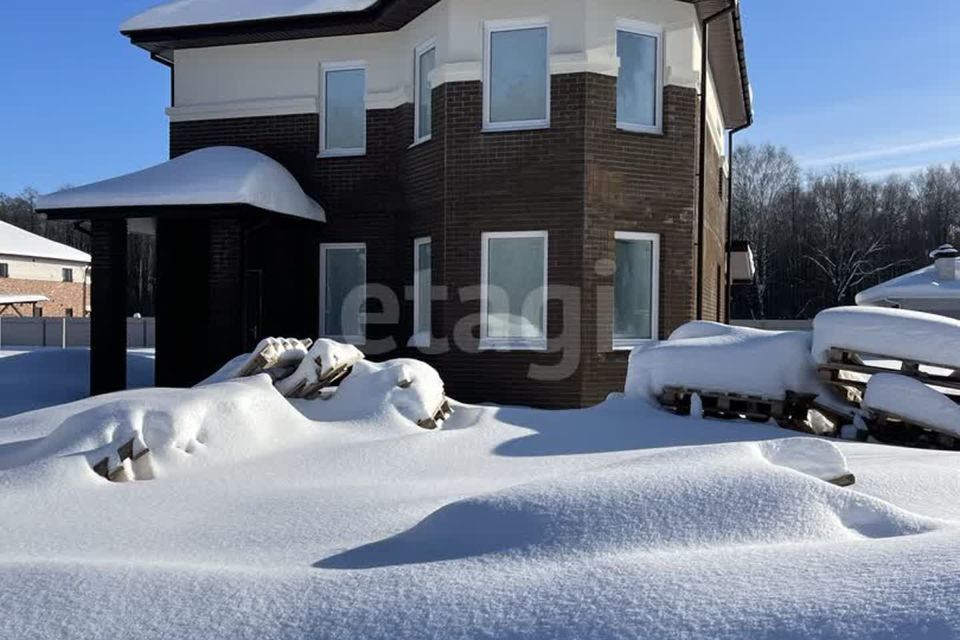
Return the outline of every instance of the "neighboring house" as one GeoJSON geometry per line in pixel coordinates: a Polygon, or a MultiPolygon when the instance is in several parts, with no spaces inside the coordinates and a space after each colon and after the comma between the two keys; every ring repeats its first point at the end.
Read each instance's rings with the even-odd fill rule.
{"type": "Polygon", "coordinates": [[[943,245],[929,254],[935,263],[865,290],[856,296],[856,303],[861,306],[876,306],[907,309],[937,314],[960,319],[960,253],[952,245],[943,245]]]}
{"type": "Polygon", "coordinates": [[[89,276],[90,255],[68,246],[37,235],[0,220],[0,316],[41,315],[47,317],[84,317],[90,311],[89,276]]]}
{"type": "Polygon", "coordinates": [[[119,307],[125,234],[135,228],[158,235],[157,376],[159,385],[190,385],[264,335],[328,336],[355,342],[380,358],[405,355],[424,359],[439,368],[451,394],[462,400],[554,406],[586,406],[621,388],[630,348],[659,339],[690,319],[724,320],[728,295],[727,134],[749,125],[753,115],[736,0],[390,0],[234,2],[230,0],[174,0],[129,20],[121,30],[172,72],[170,162],[143,172],[42,198],[38,207],[52,217],[91,220],[94,237],[94,388],[105,391],[122,385],[119,307]]]}

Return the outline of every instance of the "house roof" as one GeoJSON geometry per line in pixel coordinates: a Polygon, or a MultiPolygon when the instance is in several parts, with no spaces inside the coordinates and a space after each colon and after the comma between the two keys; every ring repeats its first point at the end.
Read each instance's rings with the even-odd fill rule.
{"type": "Polygon", "coordinates": [[[90,263],[91,259],[90,255],[74,248],[45,238],[8,223],[0,221],[0,255],[44,259],[57,261],[83,263],[90,263]]]}
{"type": "MultiPolygon", "coordinates": [[[[122,23],[121,30],[135,44],[147,50],[158,60],[171,65],[175,49],[310,38],[398,30],[440,0],[269,0],[168,0],[122,23]]],[[[711,27],[710,60],[712,69],[724,71],[715,74],[720,102],[726,124],[732,129],[752,123],[752,97],[747,71],[739,4],[739,0],[681,0],[696,5],[698,17],[702,20],[728,8],[733,9],[711,27]]]]}
{"type": "Polygon", "coordinates": [[[192,152],[155,166],[130,174],[44,196],[38,199],[36,207],[39,212],[54,213],[70,210],[115,209],[138,209],[144,207],[175,207],[191,205],[246,205],[267,211],[322,222],[326,221],[324,209],[303,191],[296,179],[278,162],[256,151],[239,147],[209,147],[192,152]]]}
{"type": "Polygon", "coordinates": [[[934,264],[893,279],[870,288],[856,295],[856,304],[863,306],[884,306],[885,302],[893,302],[905,300],[940,300],[957,299],[960,304],[960,280],[943,280],[939,278],[934,264]]]}

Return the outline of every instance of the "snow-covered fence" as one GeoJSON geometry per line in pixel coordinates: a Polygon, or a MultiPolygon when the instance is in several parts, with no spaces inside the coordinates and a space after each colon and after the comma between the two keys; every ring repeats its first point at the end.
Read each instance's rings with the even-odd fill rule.
{"type": "MultiPolygon", "coordinates": [[[[0,317],[0,350],[21,347],[90,347],[90,318],[68,318],[0,317]]],[[[132,348],[153,348],[155,344],[155,320],[151,318],[128,318],[127,323],[127,347],[132,348]]]]}

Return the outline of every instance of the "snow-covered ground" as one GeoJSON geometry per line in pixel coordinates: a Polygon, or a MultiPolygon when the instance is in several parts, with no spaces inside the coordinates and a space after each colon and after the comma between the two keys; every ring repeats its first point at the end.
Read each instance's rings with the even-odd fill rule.
{"type": "MultiPolygon", "coordinates": [[[[440,431],[423,431],[391,403],[285,400],[263,376],[183,391],[141,389],[0,419],[0,638],[664,638],[956,638],[960,630],[960,455],[798,437],[772,426],[682,418],[663,412],[640,398],[614,398],[590,410],[556,411],[459,405],[440,431]],[[134,436],[152,449],[143,482],[109,483],[89,469],[105,444],[134,436]],[[842,489],[821,480],[843,471],[856,474],[857,485],[842,489]]],[[[402,372],[400,366],[361,368],[373,380],[402,372]]]]}
{"type": "MultiPolygon", "coordinates": [[[[89,396],[89,366],[90,350],[85,348],[42,348],[24,347],[0,350],[0,418],[16,414],[74,401],[89,396]]],[[[127,362],[128,374],[128,388],[140,388],[152,386],[154,377],[154,351],[150,349],[128,350],[127,362]]]]}

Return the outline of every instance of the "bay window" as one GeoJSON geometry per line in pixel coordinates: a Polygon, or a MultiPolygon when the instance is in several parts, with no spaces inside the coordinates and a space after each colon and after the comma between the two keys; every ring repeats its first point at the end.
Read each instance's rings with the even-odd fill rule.
{"type": "Polygon", "coordinates": [[[525,232],[482,233],[481,284],[481,349],[504,349],[545,350],[547,346],[547,275],[548,235],[546,231],[525,232]]]}
{"type": "Polygon", "coordinates": [[[321,73],[321,156],[339,156],[362,155],[366,152],[366,70],[363,63],[324,64],[321,73]]]}
{"type": "Polygon", "coordinates": [[[321,244],[320,261],[320,280],[321,288],[320,303],[320,335],[350,343],[361,343],[365,341],[366,328],[365,323],[366,287],[366,245],[361,243],[321,244]]]}
{"type": "Polygon", "coordinates": [[[550,104],[549,26],[542,21],[506,21],[486,22],[483,90],[484,129],[490,131],[541,128],[549,126],[550,104]]]}
{"type": "Polygon", "coordinates": [[[662,133],[662,66],[662,30],[657,26],[622,20],[618,23],[616,46],[620,64],[617,87],[617,126],[622,129],[639,132],[662,133]]]}
{"type": "Polygon", "coordinates": [[[616,232],[615,237],[614,339],[614,349],[627,349],[658,338],[659,274],[659,234],[616,232]]]}

